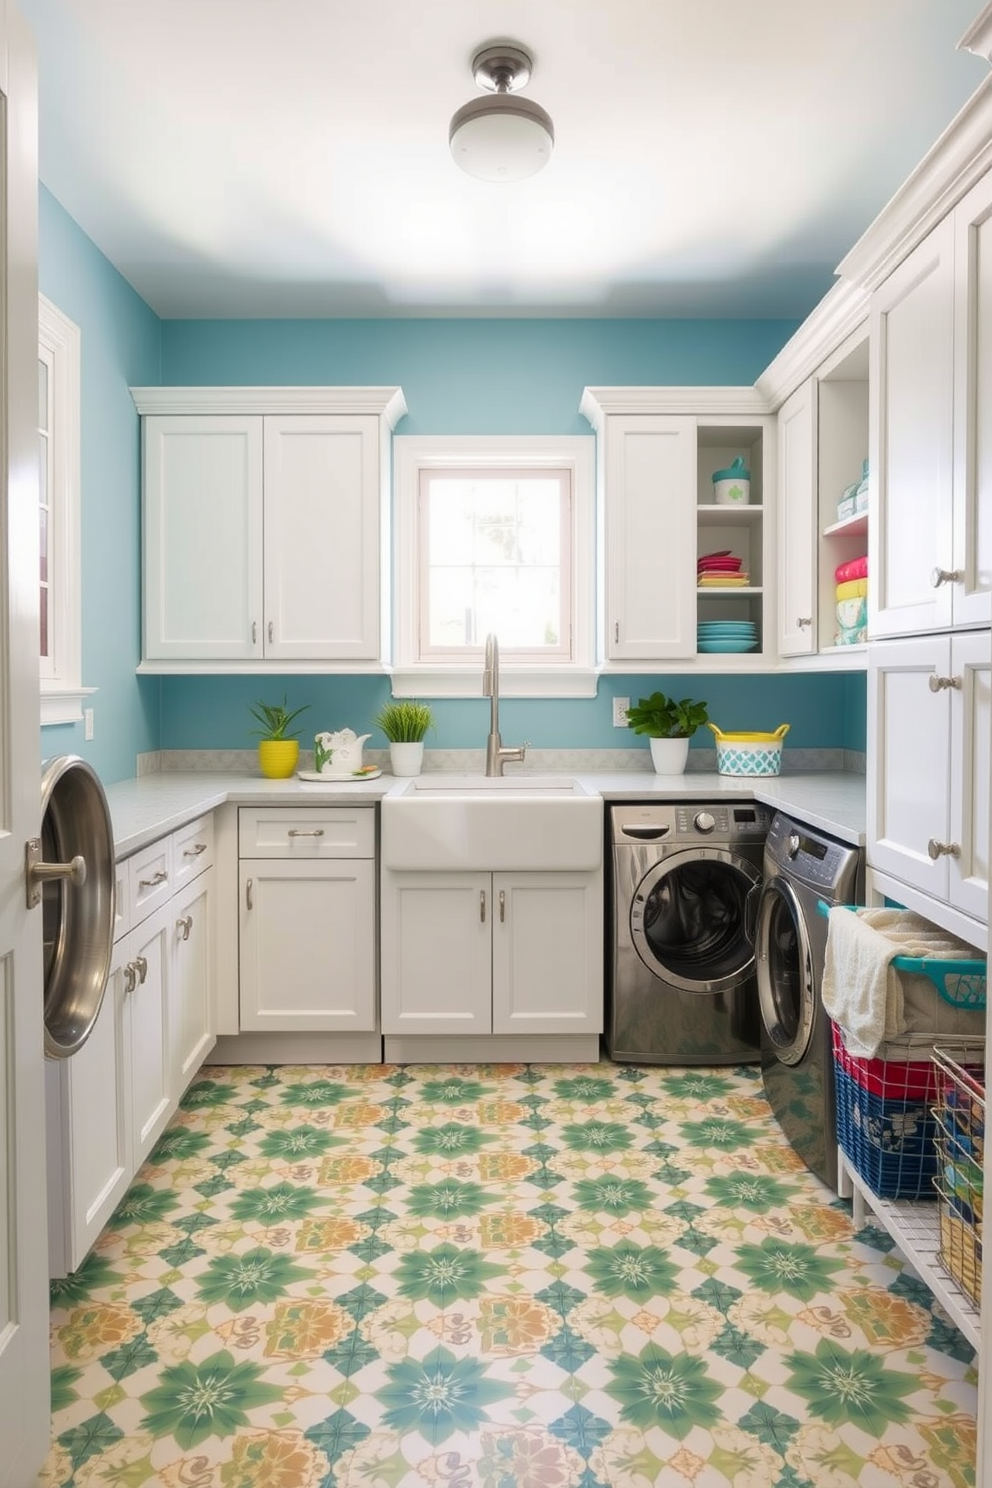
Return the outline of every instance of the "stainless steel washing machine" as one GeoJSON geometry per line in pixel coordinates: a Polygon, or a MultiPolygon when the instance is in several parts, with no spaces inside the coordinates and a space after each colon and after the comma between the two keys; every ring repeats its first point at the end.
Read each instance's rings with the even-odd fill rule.
{"type": "Polygon", "coordinates": [[[707,802],[613,805],[609,812],[612,850],[610,868],[612,960],[607,981],[606,1046],[613,1060],[668,1065],[722,1065],[760,1060],[760,1024],[754,963],[754,934],[761,883],[764,843],[772,813],[758,803],[707,802]]]}
{"type": "Polygon", "coordinates": [[[761,1025],[761,1061],[765,1094],[788,1140],[807,1166],[834,1190],[837,1186],[836,1113],[830,1021],[823,1008],[821,992],[828,919],[818,912],[817,904],[860,903],[864,885],[864,851],[778,812],[771,823],[765,847],[764,884],[759,905],[756,943],[761,1025]]]}

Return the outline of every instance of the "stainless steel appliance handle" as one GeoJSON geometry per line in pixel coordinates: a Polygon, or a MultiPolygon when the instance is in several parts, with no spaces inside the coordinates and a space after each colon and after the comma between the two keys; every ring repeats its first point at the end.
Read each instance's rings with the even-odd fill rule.
{"type": "Polygon", "coordinates": [[[25,852],[26,879],[26,901],[28,909],[36,907],[42,900],[42,884],[47,881],[66,880],[76,887],[82,886],[86,881],[87,872],[85,858],[77,854],[67,863],[48,863],[41,859],[42,846],[40,838],[32,838],[27,842],[25,852]]]}

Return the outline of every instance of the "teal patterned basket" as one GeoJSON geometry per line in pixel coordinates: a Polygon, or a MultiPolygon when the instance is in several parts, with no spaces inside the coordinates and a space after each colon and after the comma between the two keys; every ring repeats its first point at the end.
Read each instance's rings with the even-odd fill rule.
{"type": "Polygon", "coordinates": [[[718,774],[737,777],[774,776],[780,775],[784,734],[788,733],[789,725],[782,725],[773,733],[724,733],[711,723],[707,726],[713,731],[716,741],[718,774]]]}

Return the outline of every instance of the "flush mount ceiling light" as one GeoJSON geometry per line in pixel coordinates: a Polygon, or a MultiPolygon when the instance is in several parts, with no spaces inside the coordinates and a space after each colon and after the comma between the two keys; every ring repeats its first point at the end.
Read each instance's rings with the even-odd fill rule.
{"type": "Polygon", "coordinates": [[[509,44],[493,44],[481,50],[473,57],[472,68],[476,84],[495,96],[473,100],[455,112],[449,127],[449,142],[453,158],[464,172],[488,182],[515,182],[534,175],[548,163],[554,147],[554,126],[548,113],[536,103],[512,95],[528,83],[532,70],[532,58],[523,48],[509,44]]]}

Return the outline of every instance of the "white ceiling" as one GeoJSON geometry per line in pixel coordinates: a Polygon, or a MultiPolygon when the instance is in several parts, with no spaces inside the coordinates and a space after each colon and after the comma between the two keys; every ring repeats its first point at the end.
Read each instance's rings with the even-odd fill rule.
{"type": "Polygon", "coordinates": [[[830,285],[833,269],[988,72],[988,65],[955,45],[979,10],[979,0],[18,0],[39,42],[41,180],[154,310],[162,317],[495,315],[803,317],[830,285]],[[451,113],[479,94],[469,68],[476,49],[495,39],[516,39],[535,57],[526,93],[552,114],[558,139],[553,160],[541,175],[511,186],[482,183],[460,173],[450,158],[446,137],[451,113]]]}

